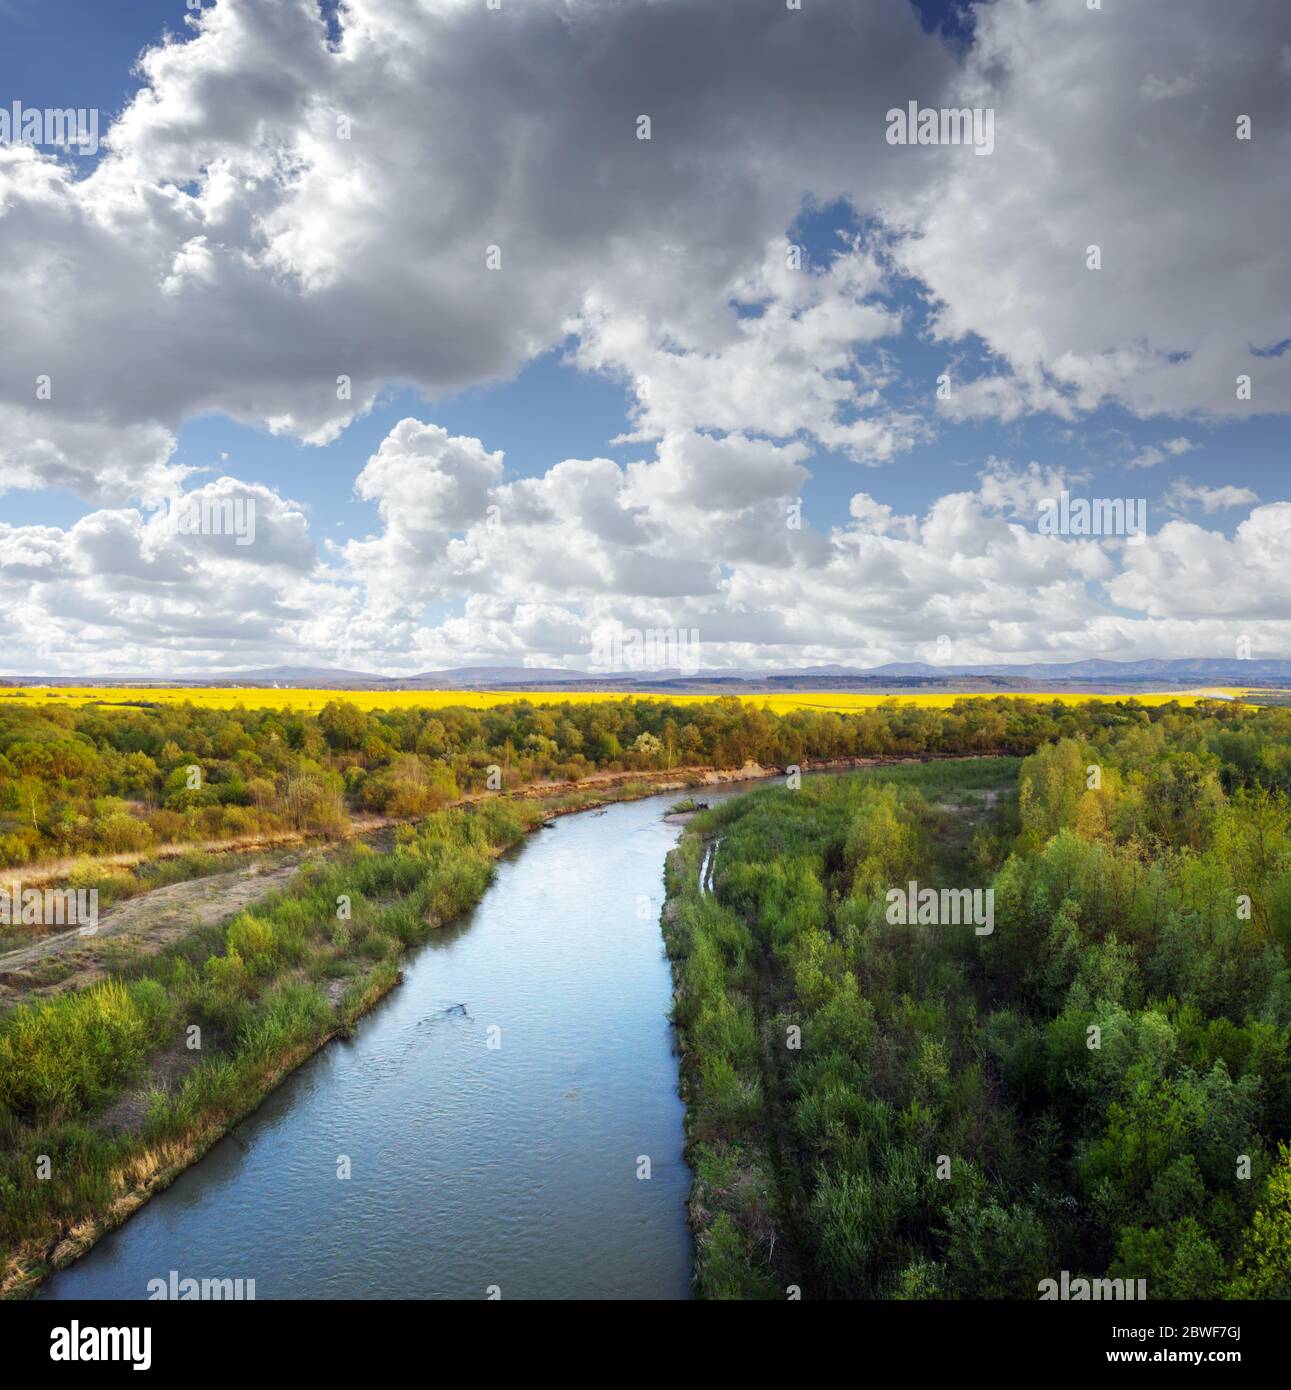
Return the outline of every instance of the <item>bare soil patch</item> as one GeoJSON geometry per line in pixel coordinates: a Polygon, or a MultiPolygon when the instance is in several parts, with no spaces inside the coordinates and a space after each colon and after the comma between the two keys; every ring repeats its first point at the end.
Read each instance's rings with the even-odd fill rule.
{"type": "Polygon", "coordinates": [[[84,988],[101,980],[125,950],[154,954],[195,928],[220,922],[288,884],[300,866],[302,855],[291,855],[268,864],[257,863],[231,872],[206,876],[158,888],[129,899],[102,916],[95,935],[83,935],[80,929],[39,937],[28,944],[0,955],[0,1004],[10,1005],[53,992],[84,988]]]}

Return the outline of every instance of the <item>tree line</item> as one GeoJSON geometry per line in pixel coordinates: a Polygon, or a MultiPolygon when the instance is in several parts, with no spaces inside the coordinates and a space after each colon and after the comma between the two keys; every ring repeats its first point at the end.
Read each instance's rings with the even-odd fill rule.
{"type": "MultiPolygon", "coordinates": [[[[552,780],[573,781],[598,771],[662,771],[692,766],[739,767],[748,760],[779,767],[839,757],[889,757],[984,753],[1025,754],[1062,737],[1095,737],[1108,728],[1153,728],[1179,707],[1144,708],[1133,701],[1081,704],[969,698],[946,710],[895,703],[856,713],[803,709],[780,715],[730,696],[695,704],[629,698],[611,702],[510,703],[485,710],[456,707],[365,711],[339,697],[317,713],[179,705],[9,706],[0,711],[0,866],[19,865],[52,856],[142,851],[163,843],[229,840],[288,830],[338,834],[359,811],[402,817],[424,816],[464,794],[552,780]]],[[[1229,760],[1270,759],[1256,771],[1274,783],[1288,774],[1287,756],[1244,748],[1250,711],[1234,704],[1211,715],[1230,735],[1229,760]]]]}

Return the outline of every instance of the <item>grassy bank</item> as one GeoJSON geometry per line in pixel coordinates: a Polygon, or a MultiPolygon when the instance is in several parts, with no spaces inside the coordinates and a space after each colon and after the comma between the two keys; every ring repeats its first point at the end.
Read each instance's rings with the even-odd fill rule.
{"type": "Polygon", "coordinates": [[[689,1208],[695,1243],[694,1285],[701,1298],[785,1298],[790,1287],[811,1298],[823,1290],[810,1168],[814,1155],[800,1141],[797,1109],[804,1087],[816,1089],[797,1069],[805,1047],[821,1091],[839,1104],[859,1078],[848,1072],[833,1049],[854,1042],[868,1019],[854,984],[835,993],[826,986],[846,948],[832,928],[836,874],[859,845],[848,834],[860,808],[878,806],[883,824],[875,835],[915,867],[914,839],[924,841],[923,865],[962,880],[976,863],[979,876],[994,859],[1014,805],[1018,760],[992,758],[868,769],[854,776],[806,779],[798,792],[778,787],[724,803],[695,817],[668,862],[665,936],[676,982],[674,1017],[682,1050],[682,1086],[687,1105],[687,1158],[694,1176],[689,1208]],[[710,874],[700,873],[714,842],[720,846],[710,874]]]}
{"type": "Polygon", "coordinates": [[[320,1045],[347,1028],[398,980],[400,955],[477,901],[492,876],[494,858],[542,821],[540,807],[499,798],[470,808],[439,812],[399,832],[390,854],[355,845],[331,862],[306,864],[290,887],[223,924],[196,930],[160,953],[125,962],[101,985],[18,1008],[0,1021],[0,1290],[8,1297],[31,1292],[45,1274],[70,1262],[197,1158],[320,1045]]]}

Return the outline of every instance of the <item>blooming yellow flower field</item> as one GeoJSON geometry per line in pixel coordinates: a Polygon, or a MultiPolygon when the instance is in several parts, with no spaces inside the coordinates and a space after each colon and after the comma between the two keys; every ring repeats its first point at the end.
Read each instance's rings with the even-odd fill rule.
{"type": "MultiPolygon", "coordinates": [[[[7,704],[47,703],[77,706],[98,702],[111,705],[192,703],[217,708],[281,709],[317,712],[330,700],[345,700],[365,710],[417,707],[441,708],[452,707],[484,708],[526,700],[536,704],[607,702],[627,698],[627,692],[399,690],[376,691],[234,687],[210,688],[158,687],[0,687],[0,708],[7,704]]],[[[943,709],[962,699],[993,697],[979,692],[943,692],[902,695],[857,694],[842,692],[796,692],[781,694],[748,694],[738,696],[746,703],[767,708],[778,714],[804,708],[849,713],[893,703],[943,709]]],[[[1191,706],[1208,697],[1232,698],[1246,693],[1246,688],[1212,688],[1204,691],[1147,693],[1136,696],[1061,692],[999,692],[1003,698],[1082,704],[1088,700],[1113,701],[1134,698],[1146,706],[1176,701],[1191,706]]],[[[666,700],[681,704],[700,703],[719,698],[714,695],[663,695],[646,693],[634,698],[666,700]]]]}

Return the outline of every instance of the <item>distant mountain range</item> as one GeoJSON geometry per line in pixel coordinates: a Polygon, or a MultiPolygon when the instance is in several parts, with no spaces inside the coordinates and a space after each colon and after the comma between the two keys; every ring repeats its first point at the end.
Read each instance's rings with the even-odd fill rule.
{"type": "Polygon", "coordinates": [[[954,688],[970,692],[1046,690],[1138,690],[1216,685],[1280,685],[1291,683],[1291,659],[1183,658],[1128,661],[1092,659],[1063,663],[939,665],[917,662],[859,668],[837,664],[766,670],[733,669],[684,674],[674,669],[606,675],[558,667],[468,666],[401,677],[337,668],[282,666],[162,680],[154,676],[0,677],[2,685],[41,685],[293,687],[323,689],[502,690],[748,693],[809,690],[883,693],[954,688]]]}

